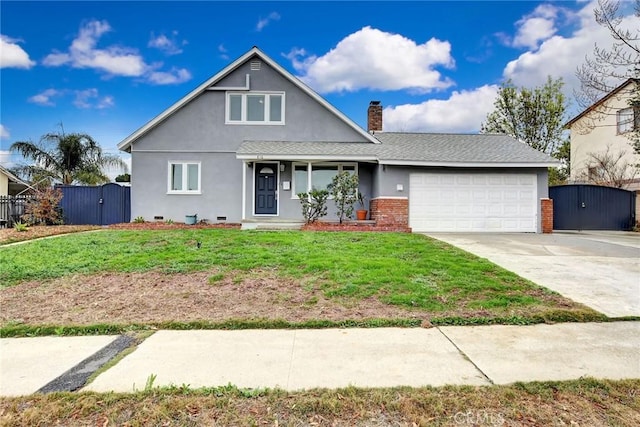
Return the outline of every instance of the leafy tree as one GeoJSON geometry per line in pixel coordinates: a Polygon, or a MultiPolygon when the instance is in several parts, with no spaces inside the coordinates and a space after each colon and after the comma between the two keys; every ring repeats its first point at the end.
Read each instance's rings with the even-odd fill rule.
{"type": "Polygon", "coordinates": [[[115,177],[115,182],[130,182],[131,175],[129,173],[125,173],[115,177]]]}
{"type": "Polygon", "coordinates": [[[561,166],[558,168],[549,168],[549,185],[559,185],[567,183],[570,173],[570,142],[567,138],[556,150],[552,156],[561,161],[561,166]]]}
{"type": "MultiPolygon", "coordinates": [[[[624,23],[624,16],[620,11],[620,1],[614,0],[598,0],[598,5],[594,10],[595,19],[598,24],[608,30],[612,39],[612,45],[605,47],[596,45],[591,56],[586,56],[585,61],[577,70],[576,74],[581,84],[580,89],[575,95],[579,105],[585,109],[590,107],[603,97],[628,79],[637,79],[635,85],[629,93],[629,105],[636,109],[636,114],[640,114],[640,68],[640,0],[635,0],[634,17],[629,17],[630,25],[624,23]]],[[[605,115],[617,113],[613,111],[608,111],[606,105],[602,104],[592,110],[593,120],[588,126],[594,128],[605,115]]],[[[635,152],[640,154],[640,126],[636,126],[635,130],[626,134],[630,139],[635,152]]]]}
{"type": "Polygon", "coordinates": [[[557,147],[561,146],[565,140],[563,133],[567,103],[565,96],[562,92],[563,82],[561,78],[553,79],[549,76],[546,83],[542,86],[531,89],[523,87],[518,88],[509,80],[502,85],[498,92],[498,96],[494,104],[495,110],[487,115],[486,122],[481,125],[481,133],[497,133],[509,135],[540,151],[553,154],[557,147]]]}
{"type": "Polygon", "coordinates": [[[26,165],[19,168],[26,176],[35,181],[56,181],[66,185],[76,183],[93,185],[110,182],[102,168],[109,166],[119,166],[126,169],[125,163],[117,156],[103,153],[101,148],[91,136],[81,133],[74,133],[66,134],[61,124],[61,132],[44,134],[38,143],[27,141],[19,141],[12,144],[10,150],[21,154],[24,158],[32,161],[31,165],[26,165]]]}
{"type": "Polygon", "coordinates": [[[353,206],[357,199],[357,193],[359,181],[357,174],[344,171],[333,177],[332,182],[329,186],[329,190],[334,199],[340,223],[341,225],[345,218],[351,218],[353,211],[353,206]]]}

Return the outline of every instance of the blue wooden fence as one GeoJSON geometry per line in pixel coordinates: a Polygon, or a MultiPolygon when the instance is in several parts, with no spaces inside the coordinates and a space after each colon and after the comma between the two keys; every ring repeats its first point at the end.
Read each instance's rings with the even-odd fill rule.
{"type": "Polygon", "coordinates": [[[55,186],[63,192],[63,197],[60,203],[63,212],[65,224],[78,225],[82,224],[97,225],[106,225],[126,222],[130,222],[131,211],[130,196],[130,187],[111,183],[100,186],[69,186],[65,185],[55,186]]]}

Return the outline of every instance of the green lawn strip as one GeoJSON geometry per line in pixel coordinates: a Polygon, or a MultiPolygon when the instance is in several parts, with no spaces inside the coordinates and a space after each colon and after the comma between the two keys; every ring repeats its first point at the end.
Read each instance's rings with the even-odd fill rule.
{"type": "Polygon", "coordinates": [[[579,425],[603,425],[636,426],[640,423],[639,380],[600,380],[585,378],[574,381],[518,383],[511,385],[473,387],[469,386],[369,388],[316,389],[294,392],[272,389],[243,389],[232,385],[195,389],[186,384],[154,388],[151,380],[142,391],[127,393],[97,393],[91,392],[38,394],[20,397],[0,398],[0,424],[18,426],[47,425],[158,425],[173,426],[196,425],[272,425],[287,426],[310,425],[579,425]]]}
{"type": "MultiPolygon", "coordinates": [[[[316,329],[339,328],[418,327],[422,326],[423,320],[419,319],[372,319],[333,321],[327,320],[314,320],[298,322],[292,322],[284,320],[251,320],[235,319],[219,322],[200,321],[194,322],[180,322],[176,321],[156,323],[113,324],[100,324],[85,326],[63,325],[36,325],[10,324],[0,327],[0,338],[48,336],[71,336],[123,334],[138,331],[173,330],[235,330],[258,329],[316,329]]],[[[437,317],[428,319],[432,326],[462,326],[499,325],[531,325],[544,323],[569,322],[599,322],[622,321],[638,321],[640,317],[608,318],[601,314],[593,312],[581,312],[569,313],[562,311],[550,312],[532,316],[488,317],[437,317]]]]}

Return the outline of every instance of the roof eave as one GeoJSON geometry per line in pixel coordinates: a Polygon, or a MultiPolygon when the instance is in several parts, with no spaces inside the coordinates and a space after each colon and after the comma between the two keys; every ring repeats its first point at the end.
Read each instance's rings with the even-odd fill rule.
{"type": "Polygon", "coordinates": [[[298,161],[351,161],[372,162],[376,162],[379,160],[374,156],[344,155],[304,155],[282,154],[236,154],[236,158],[240,160],[249,160],[253,161],[264,160],[298,161]]]}
{"type": "Polygon", "coordinates": [[[622,89],[632,82],[636,82],[637,85],[640,80],[633,78],[629,78],[617,87],[587,108],[566,123],[563,127],[565,129],[570,129],[571,126],[587,114],[595,109],[599,105],[603,103],[619,92],[622,89]]]}
{"type": "Polygon", "coordinates": [[[478,162],[455,162],[433,161],[398,160],[379,160],[380,165],[409,166],[434,167],[456,167],[467,168],[471,167],[492,168],[537,168],[556,167],[560,166],[561,162],[478,162]]]}

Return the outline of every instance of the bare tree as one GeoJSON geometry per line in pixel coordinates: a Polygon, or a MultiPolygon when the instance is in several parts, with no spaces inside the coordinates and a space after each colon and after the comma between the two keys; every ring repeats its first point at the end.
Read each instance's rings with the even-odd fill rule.
{"type": "Polygon", "coordinates": [[[609,145],[604,152],[589,152],[586,164],[586,168],[583,173],[578,179],[579,181],[619,188],[623,188],[638,176],[638,167],[625,159],[627,152],[623,151],[614,152],[609,145]]]}
{"type": "MultiPolygon", "coordinates": [[[[606,103],[594,105],[601,99],[629,79],[635,79],[635,84],[617,94],[623,99],[629,99],[629,105],[637,110],[636,115],[640,114],[640,0],[635,0],[634,15],[626,18],[620,10],[620,0],[598,0],[598,5],[594,11],[594,16],[597,23],[608,30],[612,38],[612,44],[607,47],[596,45],[591,56],[587,55],[584,62],[577,70],[576,74],[581,83],[580,90],[574,93],[577,103],[584,109],[591,108],[591,119],[584,129],[579,131],[588,132],[608,115],[616,114],[615,110],[607,107],[606,103]],[[633,21],[629,24],[624,22],[625,19],[633,21]]],[[[640,153],[640,126],[636,125],[632,132],[626,134],[631,141],[635,152],[640,153]]]]}

